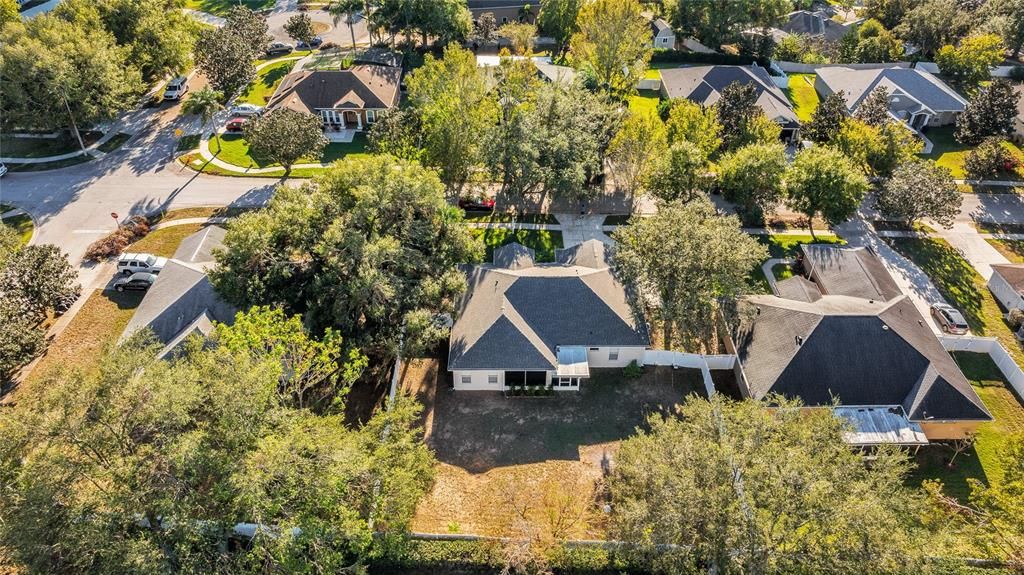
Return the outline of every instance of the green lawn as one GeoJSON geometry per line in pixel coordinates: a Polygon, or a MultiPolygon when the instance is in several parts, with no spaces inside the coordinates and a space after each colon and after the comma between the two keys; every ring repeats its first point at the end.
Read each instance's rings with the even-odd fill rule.
{"type": "Polygon", "coordinates": [[[269,65],[259,70],[255,79],[247,86],[245,91],[238,98],[236,103],[251,103],[261,106],[265,105],[283,79],[291,70],[295,64],[295,60],[288,60],[269,65]]]}
{"type": "Polygon", "coordinates": [[[814,83],[816,79],[816,74],[804,74],[794,73],[789,75],[789,86],[784,90],[786,95],[793,104],[795,112],[801,122],[807,122],[811,120],[812,116],[818,105],[819,101],[819,97],[814,87],[814,83]]]}
{"type": "MultiPolygon", "coordinates": [[[[33,231],[34,224],[31,218],[28,214],[22,213],[2,220],[3,225],[14,229],[15,232],[19,234],[22,244],[27,244],[31,238],[33,231]]],[[[0,214],[15,209],[14,205],[0,204],[0,214]]]]}
{"type": "MultiPolygon", "coordinates": [[[[754,236],[759,242],[766,246],[769,252],[769,258],[795,258],[799,252],[799,245],[812,243],[845,245],[846,241],[835,235],[818,234],[816,240],[809,235],[773,235],[759,234],[754,236]]],[[[759,293],[772,293],[769,285],[759,264],[751,273],[751,282],[759,293]]],[[[777,279],[784,279],[792,276],[792,271],[784,271],[777,266],[772,270],[777,279]]]]}
{"type": "MultiPolygon", "coordinates": [[[[958,143],[953,135],[956,128],[950,126],[945,127],[928,129],[925,135],[933,144],[932,152],[922,156],[935,161],[938,165],[948,168],[956,179],[963,179],[967,177],[964,168],[964,160],[973,147],[958,143]]],[[[1005,141],[1004,146],[1024,162],[1024,153],[1015,144],[1005,141]]],[[[1018,169],[1018,176],[1024,179],[1024,165],[1018,169]]]]}
{"type": "Polygon", "coordinates": [[[648,113],[657,115],[658,111],[658,106],[660,99],[660,92],[653,90],[639,90],[638,94],[629,98],[629,108],[634,111],[642,113],[648,113]]]}
{"type": "Polygon", "coordinates": [[[532,213],[518,214],[495,212],[466,211],[464,221],[476,223],[518,223],[547,224],[558,225],[557,219],[552,214],[540,214],[532,213]]]}
{"type": "Polygon", "coordinates": [[[1016,338],[1003,319],[1003,311],[986,286],[986,282],[963,257],[959,252],[942,239],[930,238],[885,238],[886,241],[925,272],[948,302],[958,308],[964,315],[975,335],[997,338],[1020,365],[1024,365],[1024,352],[1016,338]]]}
{"type": "MultiPolygon", "coordinates": [[[[239,169],[254,168],[275,167],[281,165],[271,161],[251,156],[248,144],[242,135],[236,134],[224,134],[219,137],[220,144],[216,139],[210,139],[210,151],[219,159],[241,168],[239,169]]],[[[366,151],[367,140],[365,134],[357,133],[351,143],[329,143],[320,157],[300,159],[299,163],[329,163],[342,158],[368,155],[366,151]]]]}
{"type": "Polygon", "coordinates": [[[918,467],[907,480],[916,486],[926,479],[936,479],[941,480],[947,493],[963,501],[967,500],[970,490],[967,480],[973,478],[988,483],[1000,481],[1005,472],[1003,449],[1010,436],[1024,432],[1024,407],[995,364],[987,354],[954,351],[953,356],[963,372],[994,417],[995,421],[980,425],[974,446],[957,457],[952,468],[947,465],[953,452],[947,447],[936,445],[923,448],[915,457],[918,467]]]}
{"type": "Polygon", "coordinates": [[[253,10],[260,10],[272,8],[275,4],[275,0],[185,0],[185,7],[190,9],[202,11],[221,16],[226,15],[232,7],[241,4],[253,10]]]}
{"type": "Polygon", "coordinates": [[[492,228],[488,229],[474,228],[472,233],[483,240],[486,248],[485,261],[493,261],[493,252],[495,248],[511,243],[516,242],[535,250],[535,256],[538,262],[554,262],[554,251],[563,247],[562,233],[558,231],[540,230],[514,230],[503,228],[492,228]]]}
{"type": "Polygon", "coordinates": [[[289,61],[294,65],[299,58],[307,56],[313,52],[310,50],[296,50],[284,55],[277,55],[270,58],[260,58],[254,61],[254,65],[260,66],[259,65],[280,61],[289,61]]]}
{"type": "Polygon", "coordinates": [[[97,147],[99,151],[105,153],[109,153],[114,151],[134,136],[132,134],[124,133],[118,133],[106,142],[97,147]]]}
{"type": "Polygon", "coordinates": [[[1019,240],[986,239],[986,241],[1011,262],[1014,263],[1024,263],[1024,241],[1019,240]]]}

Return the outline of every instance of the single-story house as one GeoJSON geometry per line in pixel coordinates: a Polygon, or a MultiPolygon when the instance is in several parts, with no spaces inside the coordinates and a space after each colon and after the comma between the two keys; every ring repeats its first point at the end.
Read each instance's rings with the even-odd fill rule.
{"type": "Polygon", "coordinates": [[[218,295],[209,280],[207,272],[214,264],[213,251],[222,247],[225,230],[217,226],[208,226],[184,239],[149,289],[120,337],[121,342],[142,329],[148,329],[164,347],[157,357],[163,358],[173,354],[193,333],[205,338],[213,332],[214,322],[232,324],[238,310],[218,295]]]}
{"type": "Polygon", "coordinates": [[[991,266],[993,273],[987,284],[989,289],[1003,308],[1008,311],[1015,309],[1024,309],[1024,264],[995,264],[991,266]]]}
{"type": "Polygon", "coordinates": [[[716,65],[666,69],[661,70],[661,94],[666,99],[685,98],[703,106],[711,106],[717,102],[723,90],[732,83],[753,85],[757,93],[757,104],[769,118],[782,126],[782,138],[787,140],[798,139],[800,123],[791,103],[779,87],[774,83],[766,70],[755,64],[748,66],[716,65]]]}
{"type": "Polygon", "coordinates": [[[1017,97],[1017,112],[1014,121],[1014,128],[1013,139],[1019,143],[1024,142],[1024,84],[1018,84],[1014,86],[1014,91],[1017,97]]]}
{"type": "Polygon", "coordinates": [[[352,130],[366,130],[384,113],[398,106],[400,98],[401,67],[361,64],[345,70],[305,70],[291,73],[284,78],[266,106],[267,110],[287,108],[320,116],[323,121],[325,131],[352,130]]]}
{"type": "Polygon", "coordinates": [[[650,24],[652,32],[652,41],[654,49],[663,49],[674,50],[676,46],[676,36],[674,30],[662,17],[651,20],[650,24]]]}
{"type": "Polygon", "coordinates": [[[854,69],[843,67],[823,67],[818,69],[815,84],[816,91],[823,97],[842,91],[848,113],[854,114],[866,97],[879,87],[886,87],[890,95],[890,112],[893,117],[905,123],[913,129],[920,130],[927,126],[945,126],[953,124],[966,107],[967,101],[942,81],[933,75],[915,68],[854,69]]]}
{"type": "Polygon", "coordinates": [[[536,263],[534,251],[514,242],[495,250],[492,263],[475,266],[468,270],[468,289],[460,303],[451,333],[448,369],[452,374],[456,390],[501,390],[524,386],[549,386],[557,390],[577,390],[590,374],[590,368],[622,368],[634,361],[641,365],[650,341],[646,325],[634,312],[625,289],[612,274],[607,246],[596,240],[590,240],[574,247],[556,251],[555,263],[536,263]]]}
{"type": "Polygon", "coordinates": [[[498,26],[512,22],[519,22],[524,8],[530,6],[530,22],[535,21],[544,0],[467,0],[466,4],[475,22],[483,14],[489,12],[493,14],[498,26]]]}
{"type": "Polygon", "coordinates": [[[843,408],[835,413],[854,424],[847,438],[851,444],[865,446],[887,443],[918,445],[932,441],[962,438],[974,432],[981,423],[992,420],[991,414],[911,300],[900,292],[884,267],[870,251],[829,246],[804,246],[803,275],[779,282],[776,295],[758,295],[741,298],[737,324],[726,339],[726,349],[738,357],[736,371],[741,396],[760,400],[775,395],[800,399],[807,407],[843,408]]]}
{"type": "Polygon", "coordinates": [[[851,30],[851,28],[833,20],[828,13],[820,10],[813,11],[803,10],[797,10],[788,14],[786,22],[778,28],[787,35],[800,35],[820,39],[825,42],[837,42],[851,30]]]}

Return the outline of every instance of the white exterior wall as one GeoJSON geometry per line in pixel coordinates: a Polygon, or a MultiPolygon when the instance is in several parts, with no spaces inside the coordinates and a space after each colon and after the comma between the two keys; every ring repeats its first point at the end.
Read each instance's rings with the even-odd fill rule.
{"type": "Polygon", "coordinates": [[[672,32],[663,32],[654,38],[653,46],[656,48],[667,49],[674,49],[676,41],[675,34],[672,32]]]}
{"type": "Polygon", "coordinates": [[[999,273],[993,273],[988,283],[988,287],[992,293],[1004,308],[1008,311],[1017,308],[1024,309],[1024,300],[1005,280],[999,273]]]}
{"type": "Polygon", "coordinates": [[[475,370],[457,370],[452,372],[454,385],[454,390],[478,390],[503,391],[504,371],[475,370]],[[497,376],[497,383],[489,383],[489,376],[497,376]],[[463,383],[463,376],[471,377],[471,383],[463,383]]]}
{"type": "Polygon", "coordinates": [[[634,359],[640,366],[644,365],[644,356],[645,348],[641,347],[587,347],[587,353],[588,363],[590,368],[623,368],[629,365],[634,359]],[[609,360],[609,352],[615,349],[618,349],[618,360],[609,360]]]}

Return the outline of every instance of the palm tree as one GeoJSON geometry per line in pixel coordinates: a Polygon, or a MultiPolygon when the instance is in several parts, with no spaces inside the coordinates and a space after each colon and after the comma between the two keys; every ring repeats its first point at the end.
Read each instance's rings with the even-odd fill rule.
{"type": "MultiPolygon", "coordinates": [[[[201,131],[205,129],[206,126],[217,112],[225,108],[222,104],[223,94],[209,87],[205,87],[191,95],[183,104],[182,109],[185,113],[199,116],[202,122],[201,131]]],[[[218,145],[218,151],[220,148],[219,135],[215,129],[214,135],[218,145]]]]}
{"type": "Polygon", "coordinates": [[[344,17],[349,25],[352,42],[352,48],[355,49],[356,43],[354,32],[354,19],[357,11],[364,7],[364,0],[336,0],[328,6],[328,11],[332,16],[335,27],[340,21],[344,17]]]}

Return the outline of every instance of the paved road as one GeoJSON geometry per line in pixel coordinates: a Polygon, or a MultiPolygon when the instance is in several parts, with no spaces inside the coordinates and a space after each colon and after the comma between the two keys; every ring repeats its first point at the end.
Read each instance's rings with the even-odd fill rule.
{"type": "Polygon", "coordinates": [[[33,242],[56,244],[69,254],[72,262],[80,263],[80,280],[86,287],[107,279],[99,277],[95,266],[80,262],[89,243],[115,229],[116,224],[110,214],[115,211],[122,219],[132,214],[144,214],[162,208],[233,205],[259,205],[269,199],[277,180],[260,178],[229,178],[201,175],[172,162],[170,158],[175,145],[174,129],[192,121],[188,119],[170,119],[174,114],[160,109],[135,112],[126,122],[137,135],[120,149],[101,159],[63,169],[42,172],[10,173],[0,179],[0,201],[13,204],[31,213],[38,228],[33,242]]]}

